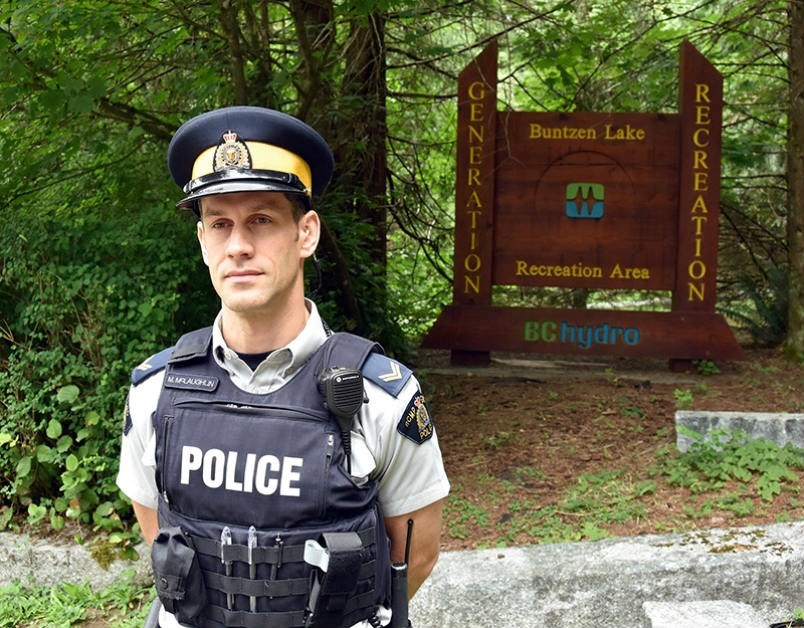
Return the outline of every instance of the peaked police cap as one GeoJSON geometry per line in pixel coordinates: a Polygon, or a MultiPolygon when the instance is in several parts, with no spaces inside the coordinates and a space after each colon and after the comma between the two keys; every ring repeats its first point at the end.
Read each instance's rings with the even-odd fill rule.
{"type": "Polygon", "coordinates": [[[323,192],[330,180],[334,165],[332,153],[326,141],[311,127],[295,117],[270,109],[248,106],[235,106],[215,110],[201,114],[184,123],[175,133],[168,148],[168,165],[172,176],[186,196],[177,203],[178,207],[195,209],[200,198],[211,195],[238,192],[269,191],[302,194],[308,199],[323,192]]]}

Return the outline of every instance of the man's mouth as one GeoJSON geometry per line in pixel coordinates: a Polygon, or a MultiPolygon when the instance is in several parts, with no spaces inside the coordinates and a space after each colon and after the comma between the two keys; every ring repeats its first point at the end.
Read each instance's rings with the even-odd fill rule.
{"type": "Polygon", "coordinates": [[[234,271],[230,271],[225,274],[225,278],[230,279],[246,278],[258,276],[263,273],[256,270],[236,270],[234,271]]]}

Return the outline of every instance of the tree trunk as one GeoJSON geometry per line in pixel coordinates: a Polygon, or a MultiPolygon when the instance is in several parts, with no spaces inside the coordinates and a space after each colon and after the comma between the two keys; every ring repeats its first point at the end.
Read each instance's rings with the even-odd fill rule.
{"type": "Polygon", "coordinates": [[[245,65],[241,43],[241,37],[238,21],[238,10],[232,0],[222,0],[220,6],[221,13],[220,18],[224,34],[226,38],[229,55],[233,90],[235,103],[241,105],[248,104],[248,93],[245,75],[245,65]]]}
{"type": "Polygon", "coordinates": [[[370,277],[362,276],[359,291],[365,297],[360,300],[360,312],[357,319],[360,333],[385,341],[384,332],[388,332],[387,307],[387,209],[386,186],[387,176],[386,65],[383,16],[377,12],[352,22],[348,45],[345,51],[346,66],[341,87],[341,113],[346,119],[338,128],[340,136],[336,157],[341,165],[339,182],[341,190],[347,192],[339,197],[343,205],[337,209],[350,211],[362,225],[369,225],[371,229],[362,247],[364,260],[361,264],[370,268],[370,277]]]}
{"type": "Polygon", "coordinates": [[[789,274],[788,334],[785,345],[785,355],[790,359],[800,362],[804,361],[804,37],[804,0],[791,0],[789,22],[789,99],[787,153],[787,172],[789,196],[787,227],[789,274]]]}
{"type": "Polygon", "coordinates": [[[335,60],[341,57],[344,53],[335,49],[334,9],[331,0],[291,0],[289,6],[295,24],[301,60],[300,67],[300,79],[297,85],[298,95],[298,108],[296,115],[316,128],[326,139],[335,153],[335,171],[326,196],[325,207],[315,207],[322,215],[323,226],[319,250],[325,271],[321,279],[321,294],[334,302],[339,315],[348,323],[346,328],[357,333],[364,332],[365,324],[347,259],[338,242],[338,235],[326,219],[326,215],[343,210],[341,198],[350,198],[352,192],[341,183],[341,172],[343,164],[338,148],[341,122],[331,114],[339,110],[333,74],[330,70],[335,60]]]}
{"type": "Polygon", "coordinates": [[[373,241],[371,245],[371,260],[381,268],[385,268],[387,255],[386,248],[387,201],[386,196],[387,161],[386,143],[387,135],[386,106],[386,68],[383,17],[375,13],[367,17],[366,22],[361,24],[353,24],[349,46],[346,51],[347,66],[343,82],[342,93],[354,97],[349,100],[358,106],[348,107],[351,120],[347,127],[352,141],[343,142],[345,162],[351,166],[346,172],[349,186],[363,193],[355,195],[354,208],[359,217],[373,226],[373,241]]]}
{"type": "Polygon", "coordinates": [[[293,0],[290,4],[298,35],[302,65],[298,114],[322,132],[333,148],[336,164],[334,177],[326,196],[323,217],[328,224],[324,230],[320,247],[323,265],[327,270],[322,280],[322,292],[333,300],[351,331],[372,336],[383,330],[387,322],[381,315],[385,308],[386,292],[385,278],[387,205],[385,196],[387,170],[386,139],[384,19],[376,13],[356,19],[351,23],[347,43],[343,50],[334,50],[333,10],[330,2],[319,0],[293,0]],[[335,59],[345,64],[342,77],[337,87],[331,67],[335,59]],[[338,242],[348,239],[351,243],[347,251],[338,242]],[[370,225],[369,235],[356,226],[370,225]],[[359,253],[362,257],[358,262],[350,257],[359,253]],[[361,240],[357,246],[353,243],[358,233],[361,240]],[[357,269],[371,266],[371,273],[357,269]],[[347,229],[353,233],[338,233],[347,229]]]}

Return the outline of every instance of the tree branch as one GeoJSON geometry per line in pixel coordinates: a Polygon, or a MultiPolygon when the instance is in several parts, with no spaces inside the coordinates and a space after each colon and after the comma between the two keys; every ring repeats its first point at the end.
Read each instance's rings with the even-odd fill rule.
{"type": "Polygon", "coordinates": [[[243,105],[248,104],[248,93],[246,85],[244,60],[241,45],[242,36],[238,25],[237,10],[233,0],[220,0],[220,20],[228,46],[229,56],[235,103],[243,105]]]}

